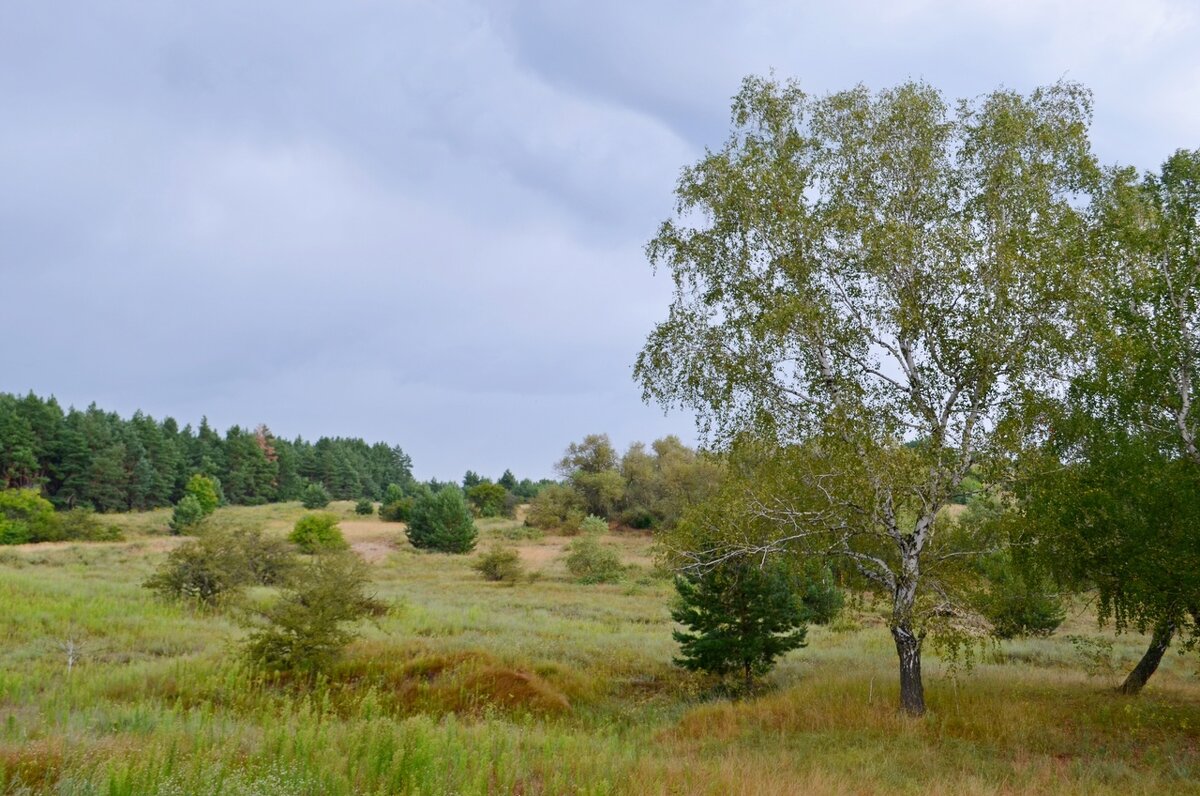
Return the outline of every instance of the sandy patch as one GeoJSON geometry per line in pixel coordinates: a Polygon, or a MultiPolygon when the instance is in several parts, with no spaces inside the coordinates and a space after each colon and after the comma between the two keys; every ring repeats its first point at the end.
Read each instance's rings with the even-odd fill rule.
{"type": "Polygon", "coordinates": [[[153,552],[162,552],[171,550],[191,538],[187,536],[156,536],[152,537],[144,537],[112,542],[92,542],[77,540],[31,543],[7,546],[0,549],[29,553],[65,550],[73,548],[127,548],[132,547],[153,552]]]}
{"type": "Polygon", "coordinates": [[[359,541],[351,544],[351,549],[368,563],[373,564],[378,563],[384,560],[393,552],[394,548],[389,544],[385,542],[375,541],[359,541]]]}
{"type": "Polygon", "coordinates": [[[523,563],[537,567],[547,564],[561,557],[564,553],[565,543],[561,544],[546,544],[535,546],[522,546],[517,548],[523,563]]]}
{"type": "Polygon", "coordinates": [[[340,520],[339,525],[345,538],[349,541],[360,540],[379,540],[402,539],[405,526],[400,523],[387,523],[369,519],[367,520],[340,520]]]}

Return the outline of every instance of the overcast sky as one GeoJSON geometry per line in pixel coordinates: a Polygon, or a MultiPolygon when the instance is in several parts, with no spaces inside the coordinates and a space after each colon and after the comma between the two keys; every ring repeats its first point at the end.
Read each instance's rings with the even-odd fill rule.
{"type": "Polygon", "coordinates": [[[670,279],[652,274],[641,248],[670,210],[677,172],[727,133],[729,100],[745,75],[773,69],[815,92],[925,78],[952,96],[974,96],[1002,85],[1023,90],[1067,76],[1095,90],[1094,143],[1101,158],[1153,169],[1176,147],[1200,147],[1200,3],[1190,0],[775,2],[457,2],[160,2],[3,0],[0,14],[0,391],[55,394],[61,402],[195,422],[205,413],[215,426],[268,424],[281,436],[345,435],[400,444],[412,455],[418,477],[459,478],[468,467],[494,477],[509,466],[520,476],[546,476],[568,441],[606,430],[619,446],[672,433],[694,440],[692,418],[643,405],[630,368],[646,333],[666,313],[670,279]]]}

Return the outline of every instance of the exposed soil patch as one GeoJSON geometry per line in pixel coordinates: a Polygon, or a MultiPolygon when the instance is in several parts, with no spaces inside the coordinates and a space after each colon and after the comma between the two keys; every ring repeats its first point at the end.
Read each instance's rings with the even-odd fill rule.
{"type": "Polygon", "coordinates": [[[517,548],[523,564],[535,567],[541,567],[563,556],[566,543],[544,543],[534,546],[521,546],[517,548]]]}
{"type": "Polygon", "coordinates": [[[390,544],[380,541],[360,541],[351,543],[351,549],[368,563],[373,564],[378,563],[384,560],[392,553],[394,549],[390,544]]]}
{"type": "Polygon", "coordinates": [[[365,520],[340,520],[339,525],[347,541],[362,540],[386,540],[398,538],[403,538],[405,525],[400,523],[387,523],[369,519],[365,520]]]}

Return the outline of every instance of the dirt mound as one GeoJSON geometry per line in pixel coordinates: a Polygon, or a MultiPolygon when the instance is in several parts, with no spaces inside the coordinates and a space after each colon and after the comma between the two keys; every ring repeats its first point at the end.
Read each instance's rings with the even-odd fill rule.
{"type": "Polygon", "coordinates": [[[568,693],[583,693],[583,689],[574,686],[571,674],[550,666],[544,671],[500,661],[485,651],[467,650],[450,652],[406,651],[379,644],[361,643],[339,666],[333,679],[375,689],[389,711],[399,715],[421,712],[439,714],[450,713],[473,714],[492,709],[521,714],[549,715],[569,712],[572,706],[568,693]]]}
{"type": "Polygon", "coordinates": [[[569,711],[571,706],[569,700],[538,675],[514,669],[489,667],[466,676],[463,681],[463,689],[469,697],[486,704],[513,711],[524,711],[541,714],[553,714],[569,711]]]}

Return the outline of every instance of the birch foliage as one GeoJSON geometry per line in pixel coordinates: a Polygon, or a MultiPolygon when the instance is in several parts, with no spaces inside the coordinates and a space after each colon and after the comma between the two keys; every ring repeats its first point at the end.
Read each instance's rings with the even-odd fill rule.
{"type": "Polygon", "coordinates": [[[751,77],[734,100],[731,133],[725,145],[684,170],[678,183],[676,212],[647,246],[650,261],[673,275],[675,290],[666,319],[653,329],[634,367],[648,399],[694,409],[711,444],[728,448],[739,438],[763,440],[786,459],[777,493],[754,489],[753,511],[779,533],[765,544],[745,545],[727,538],[722,555],[767,552],[783,546],[841,555],[893,599],[892,630],[902,662],[902,698],[906,711],[923,712],[919,650],[925,633],[921,605],[931,587],[925,564],[943,522],[942,512],[974,468],[1005,455],[1020,436],[1007,425],[1026,395],[1040,388],[1059,362],[1082,258],[1085,223],[1080,208],[1097,173],[1086,134],[1092,106],[1089,92],[1066,81],[1024,95],[1003,89],[972,101],[950,102],[931,86],[913,82],[875,93],[863,87],[816,98],[794,83],[751,77]]]}

